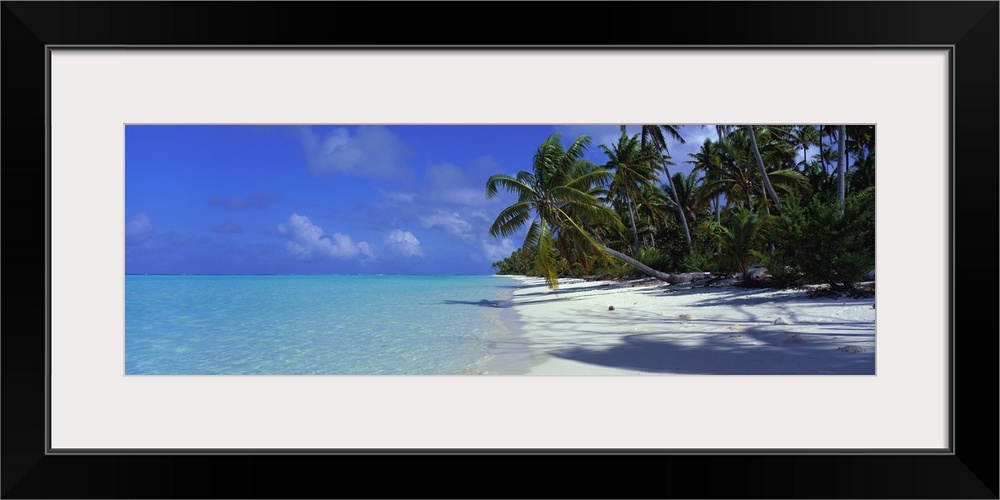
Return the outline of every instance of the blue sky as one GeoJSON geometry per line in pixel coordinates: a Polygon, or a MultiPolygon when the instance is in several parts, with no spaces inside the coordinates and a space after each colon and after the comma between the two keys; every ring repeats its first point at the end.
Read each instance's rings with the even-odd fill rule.
{"type": "MultiPolygon", "coordinates": [[[[125,132],[125,266],[127,274],[492,274],[491,263],[507,256],[523,242],[523,234],[500,240],[490,237],[487,230],[500,210],[512,203],[513,197],[505,193],[491,201],[485,197],[485,182],[491,174],[530,170],[535,149],[553,132],[561,132],[565,144],[583,134],[593,137],[588,159],[602,165],[607,159],[597,144],[611,144],[619,135],[619,125],[523,126],[519,125],[279,126],[236,125],[224,126],[128,125],[125,132]]],[[[676,164],[671,172],[690,172],[688,153],[696,151],[705,138],[715,138],[714,126],[686,126],[680,129],[687,143],[668,146],[676,164]]],[[[629,126],[628,133],[638,133],[638,126],[629,126]]]]}

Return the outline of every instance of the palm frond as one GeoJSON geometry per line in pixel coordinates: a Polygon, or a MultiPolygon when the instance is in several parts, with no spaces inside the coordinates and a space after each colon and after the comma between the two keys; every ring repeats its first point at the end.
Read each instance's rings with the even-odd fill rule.
{"type": "Polygon", "coordinates": [[[558,278],[554,263],[552,259],[553,249],[553,243],[552,232],[548,230],[543,219],[538,241],[538,249],[536,263],[536,272],[540,274],[545,280],[550,289],[554,289],[558,287],[558,278]]]}
{"type": "Polygon", "coordinates": [[[540,222],[537,218],[533,220],[526,234],[525,239],[522,245],[522,248],[526,248],[537,247],[538,243],[539,234],[540,228],[540,222]]]}
{"type": "Polygon", "coordinates": [[[486,189],[486,195],[488,199],[492,199],[496,197],[498,192],[498,188],[503,187],[506,191],[514,193],[520,196],[534,192],[534,187],[530,184],[523,181],[522,174],[526,174],[530,176],[527,172],[521,171],[516,179],[505,174],[496,174],[492,176],[487,180],[486,189]]]}
{"type": "Polygon", "coordinates": [[[528,202],[519,202],[504,209],[497,217],[489,230],[489,234],[494,237],[509,237],[525,225],[530,218],[532,205],[528,202]]]}
{"type": "Polygon", "coordinates": [[[804,195],[808,194],[812,191],[812,187],[807,177],[797,170],[791,169],[784,169],[767,173],[775,190],[780,189],[787,194],[795,193],[804,195]]]}
{"type": "Polygon", "coordinates": [[[605,254],[604,247],[582,226],[565,212],[560,209],[561,214],[567,224],[566,225],[572,238],[579,243],[584,243],[593,252],[603,255],[605,254]]]}

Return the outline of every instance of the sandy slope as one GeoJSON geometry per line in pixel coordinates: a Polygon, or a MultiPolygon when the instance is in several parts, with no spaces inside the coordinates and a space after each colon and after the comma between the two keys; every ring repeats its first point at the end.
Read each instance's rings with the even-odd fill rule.
{"type": "Polygon", "coordinates": [[[493,348],[498,355],[491,371],[500,374],[565,375],[714,374],[764,375],[789,374],[875,374],[875,318],[874,299],[832,298],[808,298],[803,290],[746,289],[732,286],[668,285],[658,281],[616,283],[562,280],[558,290],[549,290],[540,279],[519,277],[522,286],[514,291],[513,306],[522,323],[522,335],[499,341],[493,348]]]}

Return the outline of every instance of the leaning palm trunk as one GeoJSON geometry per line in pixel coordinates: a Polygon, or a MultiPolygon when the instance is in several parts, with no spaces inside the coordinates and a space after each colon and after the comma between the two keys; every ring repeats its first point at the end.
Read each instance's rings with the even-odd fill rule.
{"type": "Polygon", "coordinates": [[[663,281],[670,281],[670,275],[656,270],[621,252],[610,248],[605,245],[601,244],[600,247],[606,253],[634,267],[645,274],[663,281]]]}
{"type": "Polygon", "coordinates": [[[779,199],[771,183],[759,151],[754,131],[752,126],[748,125],[746,127],[751,143],[754,156],[760,169],[765,187],[767,192],[770,196],[778,210],[781,211],[782,209],[779,199]]]}
{"type": "Polygon", "coordinates": [[[843,211],[843,205],[845,198],[845,194],[846,148],[846,125],[840,125],[838,131],[838,144],[839,148],[838,159],[838,182],[837,186],[838,192],[838,199],[840,206],[841,214],[843,211]]]}
{"type": "Polygon", "coordinates": [[[666,161],[661,160],[661,164],[667,176],[667,183],[670,187],[673,200],[676,208],[679,220],[681,223],[683,228],[687,246],[690,251],[691,247],[691,238],[690,233],[683,208],[680,203],[678,194],[672,180],[666,161]]]}
{"type": "Polygon", "coordinates": [[[819,137],[819,153],[821,163],[825,174],[829,173],[829,171],[825,156],[824,155],[824,150],[823,148],[824,144],[822,131],[819,137]]]}
{"type": "Polygon", "coordinates": [[[627,196],[629,211],[630,220],[633,232],[633,237],[636,249],[639,249],[640,245],[638,233],[637,228],[635,221],[634,211],[631,196],[627,196]]]}
{"type": "MultiPolygon", "coordinates": [[[[716,223],[721,223],[721,212],[720,208],[721,202],[721,195],[716,193],[714,201],[715,201],[714,206],[715,219],[716,223]]],[[[717,127],[717,131],[718,141],[721,145],[723,139],[726,135],[726,133],[722,127],[717,127]]],[[[721,251],[721,248],[716,251],[721,251]]]]}

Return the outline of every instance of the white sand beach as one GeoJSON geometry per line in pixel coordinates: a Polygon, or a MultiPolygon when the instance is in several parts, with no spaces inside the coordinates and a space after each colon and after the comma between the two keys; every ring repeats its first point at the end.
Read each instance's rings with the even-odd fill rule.
{"type": "Polygon", "coordinates": [[[875,298],[809,298],[805,289],[742,288],[728,284],[711,284],[707,281],[671,285],[657,280],[636,280],[624,282],[561,280],[559,288],[551,291],[540,278],[516,277],[522,286],[514,291],[512,308],[519,315],[521,334],[494,344],[493,374],[526,373],[530,375],[826,375],[830,374],[875,375],[875,298]]]}

